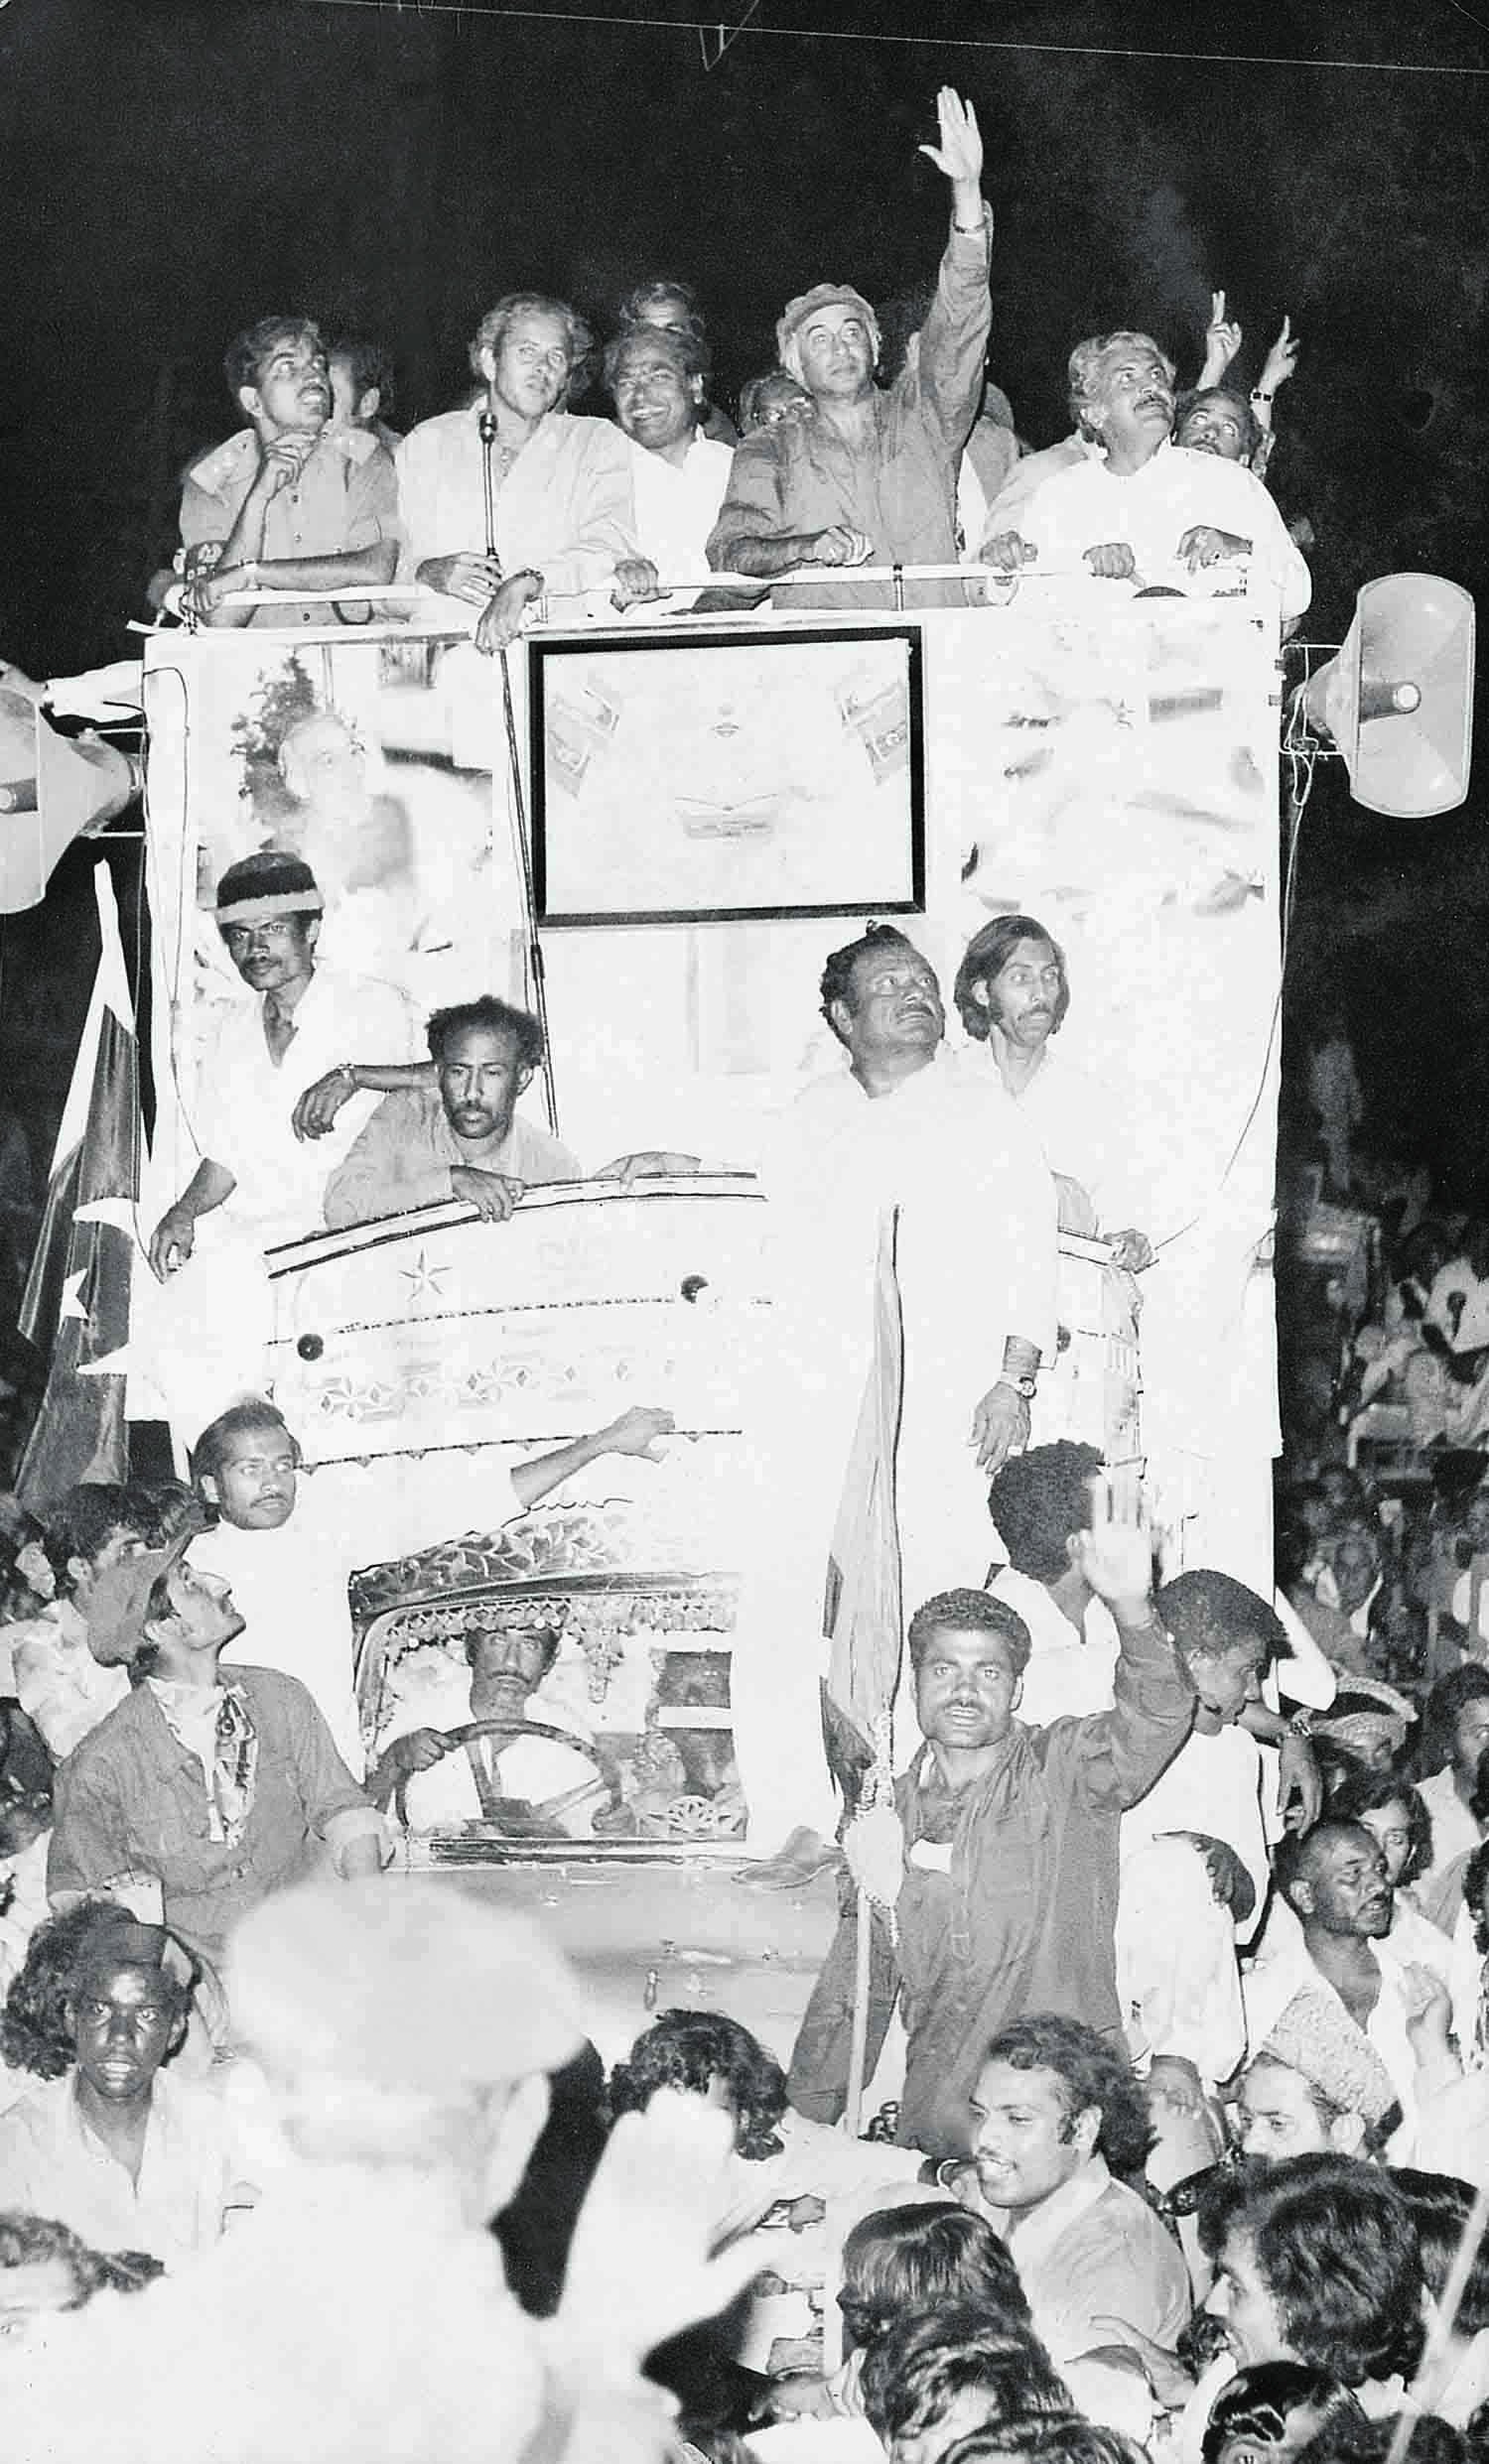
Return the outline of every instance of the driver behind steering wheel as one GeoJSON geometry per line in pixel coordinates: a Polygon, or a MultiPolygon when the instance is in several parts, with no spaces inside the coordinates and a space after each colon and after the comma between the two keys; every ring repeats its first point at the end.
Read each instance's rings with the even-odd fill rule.
{"type": "Polygon", "coordinates": [[[465,1629],[465,1655],[471,1674],[468,1715],[473,1723],[497,1722],[518,1732],[510,1738],[489,1734],[461,1741],[458,1731],[419,1727],[390,1742],[365,1784],[372,1802],[418,1833],[484,1821],[516,1836],[589,1838],[596,1813],[612,1802],[613,1785],[598,1762],[592,1735],[567,1704],[542,1690],[560,1650],[560,1632],[550,1624],[515,1621],[494,1626],[473,1625],[465,1629]],[[549,1735],[527,1733],[531,1724],[572,1733],[572,1747],[549,1735]]]}

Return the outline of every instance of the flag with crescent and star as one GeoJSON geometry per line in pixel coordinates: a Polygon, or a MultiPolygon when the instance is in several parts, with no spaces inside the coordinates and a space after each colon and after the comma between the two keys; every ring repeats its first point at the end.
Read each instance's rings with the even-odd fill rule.
{"type": "Polygon", "coordinates": [[[82,1480],[121,1481],[126,1470],[125,1396],[132,1255],[136,1244],[140,1121],[137,1039],[110,868],[102,861],[93,869],[101,942],[97,972],[55,1152],[43,1222],[34,1253],[19,1320],[21,1333],[50,1362],[43,1400],[17,1476],[16,1492],[32,1512],[43,1512],[69,1487],[82,1480]]]}

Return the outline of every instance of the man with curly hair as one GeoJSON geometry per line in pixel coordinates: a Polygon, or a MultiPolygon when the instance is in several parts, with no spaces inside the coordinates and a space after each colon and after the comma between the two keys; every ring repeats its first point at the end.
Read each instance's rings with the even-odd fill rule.
{"type": "Polygon", "coordinates": [[[179,569],[186,578],[185,608],[207,625],[227,627],[325,624],[335,588],[390,583],[398,560],[397,490],[393,463],[382,443],[365,429],[334,427],[332,387],[324,339],[315,324],[296,316],[269,316],[234,337],[224,359],[225,383],[247,426],[193,466],[183,488],[179,569]],[[237,608],[221,603],[232,594],[258,591],[325,593],[321,598],[289,596],[281,603],[237,608]]]}
{"type": "Polygon", "coordinates": [[[199,1967],[183,1945],[163,1927],[142,1924],[114,1901],[86,1900],[39,1929],[7,1997],[0,2032],[6,2062],[41,2081],[0,2123],[0,2206],[58,2218],[94,2247],[146,2249],[172,2272],[219,2240],[228,2209],[244,2205],[224,2102],[205,2086],[166,2073],[186,2038],[199,1967]]]}
{"type": "Polygon", "coordinates": [[[992,2041],[973,2093],[974,2160],[980,2196],[1009,2243],[1040,2336],[1058,2366],[1113,2341],[1108,2322],[1115,2318],[1165,2346],[1173,2344],[1190,2311],[1187,2274],[1180,2249],[1143,2198],[1117,2176],[1140,2171],[1152,2140],[1147,2098],[1125,2055],[1077,2019],[1043,2012],[1016,2021],[992,2041]]]}
{"type": "Polygon", "coordinates": [[[473,1205],[484,1221],[505,1222],[528,1185],[576,1181],[584,1176],[579,1159],[556,1138],[517,1114],[516,1106],[545,1056],[538,1019],[489,994],[476,999],[433,1013],[427,1029],[435,1086],[420,1083],[430,1072],[384,1072],[347,1062],[343,1068],[353,1087],[406,1075],[411,1082],[388,1091],[326,1185],[324,1208],[327,1225],[335,1230],[457,1199],[473,1205]]]}

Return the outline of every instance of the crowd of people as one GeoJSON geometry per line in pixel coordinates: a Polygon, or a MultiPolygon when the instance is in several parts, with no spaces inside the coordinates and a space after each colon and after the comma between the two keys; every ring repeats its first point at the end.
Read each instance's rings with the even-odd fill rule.
{"type": "MultiPolygon", "coordinates": [[[[385,1872],[456,1733],[414,1727],[367,1759],[354,1690],[347,1577],[435,1538],[516,1522],[603,1457],[653,1457],[672,1417],[646,1404],[526,1464],[428,1458],[323,1520],[286,1416],[266,1395],[222,1394],[193,1432],[189,1478],[95,1479],[0,1514],[0,2392],[17,2457],[432,2464],[740,2463],[1142,2464],[1466,2462],[1489,2437],[1489,1626],[1453,1596],[1427,1649],[1397,1595],[1398,1517],[1364,1475],[1333,1461],[1287,1487],[1276,1586],[1162,1562],[1124,1466],[1041,1426],[1061,1228],[1097,1241],[1127,1295],[1154,1252],[1104,1089],[1052,1048],[1079,987],[1045,923],[1008,913],[970,941],[952,991],[964,1048],[948,1052],[942,983],[908,932],[875,924],[826,957],[819,997],[840,1063],[789,1106],[760,1168],[794,1272],[780,1283],[777,1406],[796,1448],[769,1494],[782,1587],[735,1647],[732,1714],[758,1861],[738,1885],[767,1891],[831,1874],[841,1919],[792,2046],[771,2047],[722,2011],[667,2010],[607,2069],[577,1979],[505,1896],[385,1872]],[[888,1217],[903,1350],[892,1397],[905,1626],[896,1778],[824,1751],[824,1642],[785,1580],[848,1569],[836,1518],[853,1481],[888,1217]]],[[[708,392],[707,337],[690,292],[640,285],[602,360],[615,423],[572,412],[592,337],[566,303],[510,294],[476,329],[470,401],[394,440],[386,358],[297,319],[266,319],[232,345],[228,385],[249,426],[193,467],[161,605],[207,626],[357,615],[400,579],[417,580],[495,652],[539,597],[591,591],[619,611],[706,603],[705,568],[787,605],[874,603],[855,568],[940,565],[920,600],[957,603],[959,559],[1107,587],[1249,561],[1291,620],[1307,605],[1307,570],[1258,474],[1294,345],[1286,325],[1251,403],[1221,381],[1240,341],[1221,296],[1195,397],[1148,335],[1121,329],[1072,354],[1072,440],[1022,457],[986,372],[989,240],[976,113],[945,89],[929,157],[950,183],[952,226],[932,305],[881,383],[880,321],[854,287],[821,282],[786,306],[775,367],[744,389],[739,442],[708,392]]],[[[580,1160],[516,1110],[545,1057],[538,1020],[485,992],[416,1022],[382,988],[318,964],[324,893],[303,853],[267,845],[221,874],[210,919],[247,996],[228,1017],[197,1167],[148,1243],[162,1284],[206,1277],[220,1219],[266,1240],[459,1201],[501,1233],[530,1187],[581,1178],[580,1160]]],[[[469,1652],[474,1726],[519,1727],[556,1646],[528,1626],[476,1636],[469,1652]]],[[[612,1158],[614,1180],[697,1172],[709,1159],[657,1149],[612,1158]]]]}
{"type": "Polygon", "coordinates": [[[223,366],[233,407],[248,423],[186,475],[176,564],[150,585],[155,606],[204,625],[325,623],[328,598],[345,620],[364,619],[376,585],[420,585],[488,652],[511,642],[538,599],[565,622],[621,613],[627,621],[735,606],[891,605],[888,584],[852,581],[854,568],[915,566],[953,570],[909,586],[906,604],[966,604],[958,563],[985,566],[1011,580],[1025,570],[1133,591],[1189,587],[1203,572],[1230,587],[1249,570],[1277,594],[1289,625],[1308,604],[1308,571],[1264,482],[1274,440],[1273,400],[1295,366],[1297,343],[1286,321],[1250,389],[1233,376],[1243,333],[1217,291],[1202,364],[1182,390],[1173,361],[1147,333],[1121,328],[1082,341],[1069,360],[1070,438],[1036,454],[1017,436],[1010,400],[989,378],[991,214],[981,195],[982,145],[975,110],[947,87],[938,95],[939,140],[920,149],[948,180],[953,222],[928,311],[912,321],[897,301],[879,312],[855,285],[821,281],[788,302],[776,326],[777,363],[742,386],[737,425],[710,395],[712,357],[706,318],[691,285],[660,276],[632,288],[604,346],[573,304],[531,291],[507,294],[482,318],[470,343],[470,396],[400,437],[391,428],[391,357],[377,338],[323,330],[305,316],[266,316],[231,341],[223,366]],[[611,416],[574,410],[598,385],[611,416]],[[735,578],[724,589],[707,586],[710,570],[735,578]]]}

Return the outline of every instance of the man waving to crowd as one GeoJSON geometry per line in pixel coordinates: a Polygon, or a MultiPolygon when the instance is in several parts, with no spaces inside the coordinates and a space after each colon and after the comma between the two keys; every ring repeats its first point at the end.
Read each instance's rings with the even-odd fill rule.
{"type": "MultiPolygon", "coordinates": [[[[936,97],[941,142],[919,148],[952,185],[953,226],[940,266],[934,304],[900,374],[885,392],[874,383],[880,336],[872,306],[852,285],[824,282],[789,302],[776,327],[779,363],[810,394],[815,416],[759,428],[741,445],[708,552],[713,568],[772,581],[814,568],[844,569],[867,564],[956,564],[955,499],[959,460],[982,397],[991,314],[988,280],[992,219],[981,194],[983,150],[975,109],[945,86],[936,97]]],[[[814,580],[775,593],[777,605],[887,605],[886,586],[814,580]]],[[[954,584],[907,589],[908,604],[963,603],[962,585],[954,584]]]]}

